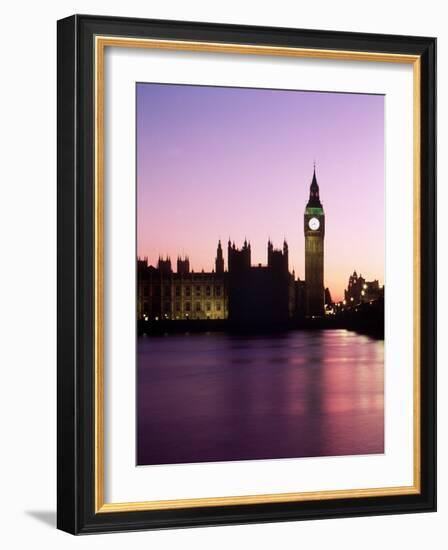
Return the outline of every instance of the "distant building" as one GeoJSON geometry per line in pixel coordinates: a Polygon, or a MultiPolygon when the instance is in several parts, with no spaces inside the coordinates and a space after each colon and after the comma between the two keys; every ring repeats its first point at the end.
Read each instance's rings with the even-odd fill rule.
{"type": "Polygon", "coordinates": [[[378,280],[370,281],[366,281],[360,273],[359,276],[355,270],[349,278],[348,286],[344,293],[344,297],[346,305],[357,305],[374,301],[384,297],[384,286],[380,286],[378,280]]]}
{"type": "Polygon", "coordinates": [[[333,302],[329,288],[327,288],[329,287],[325,288],[325,306],[332,306],[333,304],[333,302]]]}

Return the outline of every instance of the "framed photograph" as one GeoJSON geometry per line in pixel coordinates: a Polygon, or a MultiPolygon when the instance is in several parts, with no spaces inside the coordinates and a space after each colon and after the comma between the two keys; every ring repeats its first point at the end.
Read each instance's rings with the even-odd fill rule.
{"type": "Polygon", "coordinates": [[[58,527],[73,534],[433,511],[436,507],[436,412],[435,80],[436,39],[429,38],[75,15],[58,22],[58,527]]]}

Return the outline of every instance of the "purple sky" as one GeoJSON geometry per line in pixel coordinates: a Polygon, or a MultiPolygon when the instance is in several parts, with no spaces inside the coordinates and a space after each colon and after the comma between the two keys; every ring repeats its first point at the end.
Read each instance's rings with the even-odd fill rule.
{"type": "Polygon", "coordinates": [[[228,236],[240,247],[245,237],[252,242],[252,264],[266,263],[268,237],[279,248],[287,238],[290,252],[290,270],[304,279],[304,252],[303,215],[309,192],[315,159],[316,173],[326,217],[325,256],[325,283],[330,289],[333,299],[341,299],[350,273],[355,269],[369,280],[376,278],[384,283],[384,96],[375,95],[328,93],[153,84],[137,84],[137,253],[156,265],[159,254],[170,255],[174,264],[178,254],[189,254],[191,267],[196,271],[213,269],[217,242],[220,238],[226,250],[228,236]]]}

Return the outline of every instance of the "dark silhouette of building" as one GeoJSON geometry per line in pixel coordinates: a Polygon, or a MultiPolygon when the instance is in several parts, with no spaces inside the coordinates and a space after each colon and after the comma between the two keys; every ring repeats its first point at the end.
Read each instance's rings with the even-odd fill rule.
{"type": "MultiPolygon", "coordinates": [[[[293,313],[293,318],[296,320],[303,319],[305,316],[306,290],[306,285],[305,281],[299,278],[294,281],[295,288],[293,298],[293,307],[292,305],[293,313]]],[[[295,279],[295,275],[293,271],[293,279],[295,279]]]]}
{"type": "Polygon", "coordinates": [[[324,251],[325,217],[323,207],[319,195],[319,188],[316,177],[315,166],[311,184],[309,198],[304,215],[305,255],[306,306],[305,308],[306,316],[311,317],[319,317],[324,315],[324,305],[325,301],[324,290],[324,251]]]}
{"type": "Polygon", "coordinates": [[[356,306],[363,303],[369,303],[384,298],[384,286],[381,287],[378,280],[370,281],[366,281],[361,274],[358,275],[355,270],[349,278],[348,286],[344,293],[344,297],[345,305],[350,306],[356,306]]]}
{"type": "Polygon", "coordinates": [[[268,242],[267,251],[267,265],[251,266],[251,245],[245,240],[243,247],[239,249],[229,241],[228,246],[228,285],[229,307],[229,319],[232,323],[242,326],[280,326],[286,323],[294,314],[295,300],[294,291],[295,293],[294,277],[288,271],[288,246],[285,240],[282,249],[275,249],[271,241],[268,242]]]}
{"type": "Polygon", "coordinates": [[[183,259],[179,256],[178,255],[177,262],[177,273],[182,276],[188,275],[190,272],[190,265],[188,256],[187,256],[183,259]]]}
{"type": "Polygon", "coordinates": [[[221,248],[221,243],[219,240],[217,250],[217,255],[215,261],[215,268],[216,274],[220,274],[219,275],[224,273],[224,261],[222,247],[221,248]]]}

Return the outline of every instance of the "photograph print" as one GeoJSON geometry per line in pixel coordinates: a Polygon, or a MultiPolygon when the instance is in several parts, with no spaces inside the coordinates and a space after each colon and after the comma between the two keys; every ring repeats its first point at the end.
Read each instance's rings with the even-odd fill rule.
{"type": "Polygon", "coordinates": [[[384,454],[384,302],[385,298],[384,95],[371,94],[167,84],[141,82],[136,84],[137,254],[136,340],[137,358],[137,437],[136,460],[137,466],[232,461],[384,454]]]}

